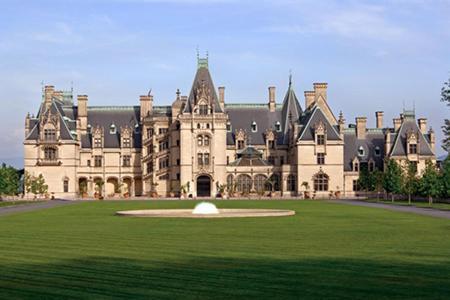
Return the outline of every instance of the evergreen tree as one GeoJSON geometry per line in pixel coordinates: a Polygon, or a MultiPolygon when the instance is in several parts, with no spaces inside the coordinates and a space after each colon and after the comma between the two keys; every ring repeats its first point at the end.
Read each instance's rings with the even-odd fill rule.
{"type": "Polygon", "coordinates": [[[441,192],[441,184],[440,177],[438,171],[435,166],[429,159],[426,163],[426,167],[424,172],[419,182],[419,189],[422,195],[428,197],[429,204],[431,205],[433,201],[433,197],[439,196],[441,192]]]}
{"type": "Polygon", "coordinates": [[[448,156],[442,163],[442,170],[440,178],[441,184],[441,194],[443,198],[450,198],[450,156],[448,156]]]}
{"type": "Polygon", "coordinates": [[[408,162],[404,169],[403,191],[407,196],[408,194],[408,203],[411,204],[411,195],[412,195],[416,192],[418,184],[418,180],[416,175],[417,171],[417,168],[415,164],[409,161],[408,162]]]}
{"type": "Polygon", "coordinates": [[[394,200],[394,194],[399,193],[401,193],[402,189],[402,170],[399,164],[394,161],[396,160],[390,159],[389,159],[386,164],[386,169],[383,180],[383,187],[386,192],[391,194],[392,203],[394,200]]]}
{"type": "MultiPolygon", "coordinates": [[[[444,134],[444,138],[442,142],[442,146],[445,151],[449,153],[450,153],[450,119],[445,119],[442,128],[444,134]]],[[[446,103],[447,106],[450,106],[450,78],[448,81],[444,83],[444,85],[441,90],[441,101],[445,103],[446,103]]]]}

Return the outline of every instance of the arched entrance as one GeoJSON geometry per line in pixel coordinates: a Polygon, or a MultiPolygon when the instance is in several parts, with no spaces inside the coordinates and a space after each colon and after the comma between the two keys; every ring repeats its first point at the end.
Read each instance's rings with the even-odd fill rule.
{"type": "Polygon", "coordinates": [[[197,177],[197,197],[210,197],[211,193],[211,180],[209,176],[204,175],[197,177]]]}

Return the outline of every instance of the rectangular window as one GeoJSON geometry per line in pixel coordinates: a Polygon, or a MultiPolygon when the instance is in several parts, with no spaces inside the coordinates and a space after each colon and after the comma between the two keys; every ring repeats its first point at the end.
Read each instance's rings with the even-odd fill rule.
{"type": "Polygon", "coordinates": [[[275,147],[275,141],[274,140],[270,140],[269,139],[268,144],[269,149],[274,149],[275,147]]]}
{"type": "Polygon", "coordinates": [[[153,129],[152,128],[148,128],[147,131],[147,138],[151,138],[153,134],[153,129]]]}
{"type": "Polygon", "coordinates": [[[359,191],[359,181],[357,180],[353,180],[353,191],[359,191]]]}
{"type": "Polygon", "coordinates": [[[409,154],[417,154],[417,144],[409,144],[409,154]]]}
{"type": "Polygon", "coordinates": [[[176,176],[176,180],[180,180],[180,173],[177,173],[176,176]]]}
{"type": "Polygon", "coordinates": [[[57,158],[57,150],[54,148],[45,148],[44,151],[44,158],[47,160],[56,160],[57,158]]]}
{"type": "Polygon", "coordinates": [[[168,132],[168,128],[159,128],[159,134],[161,135],[162,134],[166,134],[168,132]]]}
{"type": "Polygon", "coordinates": [[[229,156],[227,156],[227,165],[229,165],[229,156]]]}
{"type": "Polygon", "coordinates": [[[210,137],[206,136],[204,138],[204,146],[209,146],[209,138],[210,137]]]}
{"type": "Polygon", "coordinates": [[[168,141],[163,141],[159,142],[159,150],[160,152],[165,150],[169,148],[169,144],[168,141]]]}
{"type": "Polygon", "coordinates": [[[205,153],[204,156],[204,165],[208,165],[210,164],[209,153],[205,153]]]}
{"type": "Polygon", "coordinates": [[[87,160],[87,166],[90,167],[91,165],[91,160],[87,160]]]}
{"type": "Polygon", "coordinates": [[[68,180],[64,180],[63,183],[63,191],[64,193],[68,193],[69,191],[69,182],[68,180]]]}
{"type": "Polygon", "coordinates": [[[203,165],[203,155],[200,153],[199,152],[197,156],[198,160],[198,164],[199,166],[203,165]]]}
{"type": "Polygon", "coordinates": [[[44,140],[47,141],[56,141],[56,130],[54,129],[44,129],[44,140]]]}
{"type": "Polygon", "coordinates": [[[124,148],[128,148],[131,147],[131,143],[130,138],[123,138],[123,146],[124,148]]]}
{"type": "Polygon", "coordinates": [[[324,145],[325,143],[325,136],[323,134],[319,134],[318,136],[317,134],[317,145],[324,145]]]}
{"type": "Polygon", "coordinates": [[[202,115],[207,115],[208,113],[208,106],[206,105],[200,105],[199,108],[199,114],[202,115]]]}
{"type": "Polygon", "coordinates": [[[153,166],[152,162],[148,162],[146,166],[147,166],[147,173],[149,174],[153,172],[153,166]]]}
{"type": "Polygon", "coordinates": [[[176,142],[176,146],[180,146],[180,140],[177,140],[176,142]]]}
{"type": "Polygon", "coordinates": [[[180,164],[180,159],[177,159],[176,162],[177,166],[181,165],[180,164]]]}
{"type": "Polygon", "coordinates": [[[94,156],[94,166],[97,167],[101,167],[102,165],[102,156],[94,156]]]}
{"type": "Polygon", "coordinates": [[[159,169],[164,169],[169,167],[169,159],[167,158],[161,158],[159,161],[159,169]]]}
{"type": "Polygon", "coordinates": [[[275,157],[271,156],[268,157],[268,161],[271,165],[275,165],[275,157]]]}
{"type": "Polygon", "coordinates": [[[317,164],[320,165],[324,165],[325,163],[325,154],[323,153],[317,153],[317,164]]]}
{"type": "Polygon", "coordinates": [[[123,167],[130,167],[131,165],[131,156],[129,155],[124,155],[123,158],[123,167]]]}
{"type": "Polygon", "coordinates": [[[154,153],[153,152],[153,146],[151,145],[149,146],[147,146],[147,155],[154,153]]]}
{"type": "Polygon", "coordinates": [[[102,139],[100,138],[94,138],[94,147],[97,148],[101,148],[102,146],[102,139]]]}
{"type": "Polygon", "coordinates": [[[244,147],[244,141],[242,140],[238,140],[238,149],[243,149],[244,147]]]}

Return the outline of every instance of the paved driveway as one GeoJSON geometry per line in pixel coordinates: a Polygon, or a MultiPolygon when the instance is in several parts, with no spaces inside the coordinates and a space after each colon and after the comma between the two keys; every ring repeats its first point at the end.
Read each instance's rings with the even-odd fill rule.
{"type": "Polygon", "coordinates": [[[44,209],[61,206],[73,204],[78,203],[78,201],[56,200],[52,200],[44,202],[40,202],[33,204],[25,204],[8,206],[0,207],[0,216],[7,215],[15,213],[32,211],[37,210],[44,209]]]}
{"type": "Polygon", "coordinates": [[[330,202],[343,204],[360,206],[386,209],[394,211],[406,212],[435,217],[442,218],[450,219],[450,211],[447,211],[429,208],[422,208],[411,206],[407,206],[378,203],[367,202],[363,201],[351,200],[331,200],[330,202]]]}

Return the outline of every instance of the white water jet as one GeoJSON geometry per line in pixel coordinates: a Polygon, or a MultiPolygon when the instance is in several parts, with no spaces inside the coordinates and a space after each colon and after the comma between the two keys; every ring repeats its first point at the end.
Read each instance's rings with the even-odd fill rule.
{"type": "Polygon", "coordinates": [[[192,212],[192,214],[219,214],[219,210],[217,208],[213,203],[206,202],[202,202],[198,204],[197,204],[192,212]]]}

